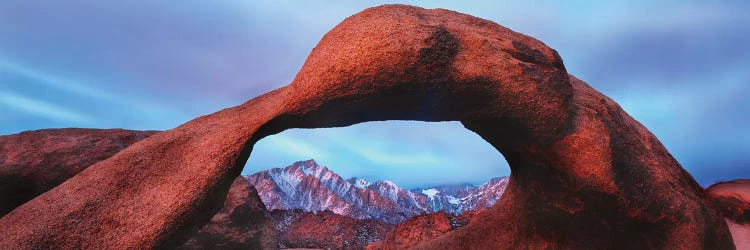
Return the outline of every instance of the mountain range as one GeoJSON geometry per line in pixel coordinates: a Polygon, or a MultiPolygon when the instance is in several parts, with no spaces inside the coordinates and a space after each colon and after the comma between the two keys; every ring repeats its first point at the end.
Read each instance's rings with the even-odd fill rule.
{"type": "Polygon", "coordinates": [[[258,172],[245,177],[257,190],[263,202],[269,210],[279,210],[300,209],[306,211],[328,211],[357,219],[374,219],[396,224],[418,215],[440,211],[456,214],[471,210],[477,210],[488,207],[498,201],[504,191],[509,179],[505,177],[494,178],[484,184],[476,186],[470,184],[446,185],[415,189],[405,189],[388,180],[369,181],[361,178],[354,177],[346,179],[312,160],[296,162],[284,168],[274,168],[258,172]]]}

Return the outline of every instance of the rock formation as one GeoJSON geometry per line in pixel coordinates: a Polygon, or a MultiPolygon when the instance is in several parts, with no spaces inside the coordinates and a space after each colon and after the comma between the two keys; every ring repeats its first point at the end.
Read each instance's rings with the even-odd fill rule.
{"type": "Polygon", "coordinates": [[[456,229],[464,226],[471,221],[477,211],[467,211],[459,215],[449,214],[442,211],[439,212],[419,215],[397,225],[387,233],[384,240],[367,245],[367,250],[390,250],[407,249],[421,242],[430,240],[456,229]]]}
{"type": "MultiPolygon", "coordinates": [[[[3,200],[1,204],[8,205],[29,200],[63,182],[94,163],[105,159],[134,143],[158,132],[159,131],[134,131],[118,129],[86,129],[71,128],[67,129],[50,129],[24,132],[17,134],[0,137],[0,156],[3,160],[0,166],[0,184],[3,200]]],[[[230,188],[223,208],[198,232],[181,248],[190,249],[220,248],[225,249],[272,249],[277,246],[273,220],[257,193],[244,177],[238,176],[230,188]]]]}
{"type": "Polygon", "coordinates": [[[238,176],[230,187],[224,206],[213,218],[179,249],[276,249],[278,245],[276,238],[275,221],[260,199],[256,190],[243,176],[238,176]]]}
{"type": "Polygon", "coordinates": [[[105,159],[136,142],[157,133],[157,131],[133,131],[118,129],[70,129],[49,129],[23,132],[18,134],[0,136],[0,217],[8,213],[18,206],[51,189],[95,163],[105,159]]]}
{"type": "Polygon", "coordinates": [[[371,219],[356,219],[336,214],[330,211],[323,211],[315,213],[297,209],[293,210],[276,210],[272,211],[273,216],[276,221],[276,228],[281,249],[290,248],[343,249],[364,249],[367,244],[384,239],[386,233],[393,228],[393,225],[384,222],[371,219]]]}
{"type": "Polygon", "coordinates": [[[713,200],[716,207],[723,215],[730,230],[737,249],[750,249],[750,179],[741,179],[725,182],[716,183],[707,189],[709,197],[713,200]]]}
{"type": "Polygon", "coordinates": [[[344,20],[322,38],[290,85],[261,95],[239,106],[194,119],[172,130],[158,133],[85,170],[55,188],[26,203],[0,219],[0,249],[59,248],[155,248],[180,246],[221,208],[228,189],[245,164],[255,142],[264,137],[291,128],[335,127],[380,120],[461,121],[467,129],[474,131],[503,154],[511,167],[510,181],[500,201],[480,215],[476,222],[419,245],[415,249],[576,248],[612,248],[649,249],[653,248],[730,249],[734,247],[727,225],[710,204],[704,191],[649,131],[622,110],[615,102],[568,74],[559,55],[540,41],[479,18],[441,9],[429,10],[404,5],[388,5],[365,10],[344,20]]]}

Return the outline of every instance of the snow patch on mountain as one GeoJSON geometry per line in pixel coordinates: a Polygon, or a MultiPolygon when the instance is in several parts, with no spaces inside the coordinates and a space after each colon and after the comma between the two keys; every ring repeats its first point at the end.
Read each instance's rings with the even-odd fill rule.
{"type": "Polygon", "coordinates": [[[433,198],[439,193],[440,193],[437,189],[433,188],[429,188],[431,189],[425,189],[420,192],[426,195],[431,199],[435,199],[433,198]]]}
{"type": "Polygon", "coordinates": [[[402,189],[399,187],[394,183],[390,181],[386,180],[380,180],[369,186],[369,188],[375,187],[377,192],[382,196],[389,198],[392,201],[396,202],[398,199],[399,191],[402,189]]]}
{"type": "Polygon", "coordinates": [[[454,205],[460,205],[461,203],[461,199],[459,199],[453,196],[448,195],[448,196],[445,197],[448,199],[448,202],[454,205]]]}
{"type": "Polygon", "coordinates": [[[360,189],[363,189],[367,187],[372,184],[372,183],[364,179],[354,177],[350,179],[350,182],[356,187],[360,189]]]}

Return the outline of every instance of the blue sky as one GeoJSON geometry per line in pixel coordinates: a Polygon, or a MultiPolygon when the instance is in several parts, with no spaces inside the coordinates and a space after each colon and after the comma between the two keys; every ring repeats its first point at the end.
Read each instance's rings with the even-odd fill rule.
{"type": "MultiPolygon", "coordinates": [[[[368,7],[388,3],[380,1],[301,2],[283,1],[213,1],[209,2],[161,1],[46,1],[0,0],[0,135],[41,128],[76,127],[145,129],[170,129],[195,117],[239,104],[253,97],[289,83],[321,36],[346,17],[368,7]]],[[[516,31],[536,37],[560,52],[569,71],[620,103],[624,109],[654,132],[686,169],[704,186],[720,180],[750,177],[750,51],[746,47],[750,42],[750,4],[744,1],[631,1],[592,3],[580,1],[506,1],[468,2],[408,1],[404,3],[431,8],[446,8],[492,20],[516,31]]],[[[373,179],[389,179],[407,187],[463,182],[480,183],[494,176],[509,175],[509,170],[501,155],[488,144],[456,122],[443,123],[403,122],[366,123],[344,128],[307,130],[295,129],[264,139],[257,144],[244,173],[287,165],[293,161],[313,158],[346,177],[357,176],[373,179]]]]}

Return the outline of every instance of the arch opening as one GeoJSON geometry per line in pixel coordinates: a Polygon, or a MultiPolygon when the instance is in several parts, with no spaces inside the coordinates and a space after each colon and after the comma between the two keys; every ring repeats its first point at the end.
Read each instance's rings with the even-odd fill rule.
{"type": "Polygon", "coordinates": [[[366,122],[344,127],[308,129],[291,129],[263,138],[256,143],[242,173],[248,175],[270,168],[286,166],[296,161],[312,159],[338,173],[344,178],[357,177],[372,180],[391,180],[403,187],[410,188],[433,185],[469,183],[476,185],[483,183],[494,177],[509,176],[510,172],[504,157],[498,151],[479,136],[463,127],[459,122],[385,121],[378,122],[366,122]]]}

